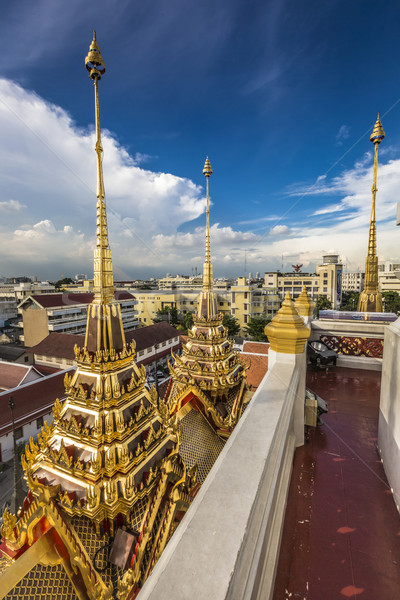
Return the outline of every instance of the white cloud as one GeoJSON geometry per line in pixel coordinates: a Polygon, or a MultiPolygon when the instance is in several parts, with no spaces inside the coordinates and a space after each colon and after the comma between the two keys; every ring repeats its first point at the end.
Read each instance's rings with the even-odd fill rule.
{"type": "Polygon", "coordinates": [[[320,215],[329,214],[342,211],[345,209],[345,206],[341,204],[335,204],[323,208],[316,211],[312,213],[312,216],[316,216],[320,215]]]}
{"type": "MultiPolygon", "coordinates": [[[[35,94],[6,79],[0,80],[0,207],[4,215],[0,227],[0,258],[3,272],[15,273],[16,264],[6,246],[6,237],[12,235],[15,239],[29,241],[29,247],[25,247],[26,267],[43,277],[54,275],[45,271],[46,261],[38,260],[44,236],[50,237],[55,245],[51,253],[54,264],[68,256],[71,260],[71,270],[91,272],[91,252],[81,264],[77,261],[77,251],[69,244],[57,243],[53,236],[79,231],[85,241],[92,239],[95,232],[96,178],[96,166],[93,131],[78,129],[68,114],[60,108],[46,102],[35,94]],[[19,219],[22,208],[24,213],[23,225],[19,219]]],[[[139,255],[139,263],[145,264],[147,255],[153,258],[149,264],[158,263],[160,269],[164,270],[164,257],[148,251],[152,236],[162,232],[166,235],[173,235],[179,226],[200,216],[205,208],[203,189],[188,179],[166,173],[149,171],[137,165],[139,155],[132,156],[104,129],[102,139],[105,154],[103,163],[111,244],[115,265],[134,274],[139,255]]]]}
{"type": "Polygon", "coordinates": [[[291,233],[290,232],[290,230],[288,226],[284,225],[275,225],[269,232],[270,235],[273,236],[278,236],[291,233]]]}
{"type": "Polygon", "coordinates": [[[18,212],[22,210],[20,209],[26,208],[26,205],[22,204],[17,200],[15,200],[11,199],[7,201],[0,201],[0,211],[14,212],[18,212]]]}
{"type": "MultiPolygon", "coordinates": [[[[0,79],[0,209],[3,215],[0,224],[0,260],[3,274],[36,274],[42,277],[58,278],[60,274],[91,273],[95,230],[95,208],[96,166],[93,130],[78,129],[66,112],[6,79],[0,79]]],[[[161,172],[154,172],[139,166],[138,154],[130,155],[109,132],[103,131],[105,184],[107,199],[109,235],[116,278],[158,275],[168,272],[189,272],[195,265],[201,271],[204,253],[205,226],[190,229],[190,223],[205,212],[204,190],[188,179],[161,172]]],[[[349,266],[357,267],[365,262],[371,199],[372,167],[370,157],[365,157],[352,168],[331,179],[322,174],[312,188],[297,185],[290,188],[288,196],[314,195],[321,205],[303,222],[298,213],[287,212],[286,225],[278,224],[262,236],[246,228],[254,224],[278,221],[279,217],[267,214],[259,219],[250,219],[234,225],[214,223],[211,228],[211,249],[215,275],[236,275],[243,272],[245,257],[248,271],[275,269],[280,267],[283,254],[289,261],[312,265],[319,263],[323,254],[333,247],[348,258],[349,266]]],[[[379,165],[377,206],[378,226],[377,244],[380,258],[395,258],[393,249],[398,247],[399,228],[395,227],[395,207],[400,187],[400,158],[379,165]]]]}
{"type": "Polygon", "coordinates": [[[342,125],[339,129],[335,137],[336,143],[337,146],[341,146],[345,140],[349,138],[350,134],[350,128],[346,125],[342,125]]]}

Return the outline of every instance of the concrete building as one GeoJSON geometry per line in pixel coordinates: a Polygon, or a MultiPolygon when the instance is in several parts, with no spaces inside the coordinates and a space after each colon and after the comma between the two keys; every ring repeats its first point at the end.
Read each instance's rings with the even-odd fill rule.
{"type": "MultiPolygon", "coordinates": [[[[36,296],[29,296],[18,306],[18,310],[22,317],[22,321],[17,325],[24,330],[19,339],[28,347],[34,346],[44,339],[51,332],[82,334],[85,330],[87,318],[87,308],[93,299],[93,293],[59,293],[57,294],[44,294],[36,296]]],[[[124,328],[128,331],[138,326],[137,312],[135,306],[136,302],[134,296],[127,292],[116,292],[115,297],[120,303],[124,328]]]]}
{"type": "Polygon", "coordinates": [[[387,261],[379,264],[378,267],[378,276],[379,288],[380,292],[391,291],[396,291],[400,294],[400,263],[394,263],[387,261]]]}
{"type": "Polygon", "coordinates": [[[290,273],[270,272],[266,272],[264,279],[264,287],[271,289],[276,289],[281,301],[288,292],[294,300],[299,296],[304,286],[309,294],[314,301],[320,295],[324,296],[330,300],[334,309],[339,308],[341,303],[342,291],[342,278],[343,266],[339,261],[339,256],[336,254],[328,254],[323,256],[322,264],[316,266],[316,274],[297,272],[290,273]]]}
{"type": "Polygon", "coordinates": [[[361,272],[343,272],[342,275],[342,292],[356,292],[360,293],[364,289],[364,285],[365,273],[361,272]]]}
{"type": "Polygon", "coordinates": [[[18,314],[18,304],[30,295],[34,295],[54,293],[56,292],[54,285],[50,284],[47,282],[39,282],[35,281],[35,282],[4,283],[0,284],[0,327],[7,325],[10,320],[17,318],[18,314]]]}
{"type": "Polygon", "coordinates": [[[0,462],[7,462],[13,457],[13,440],[11,415],[8,405],[10,396],[14,398],[15,406],[14,412],[16,440],[18,444],[27,443],[32,436],[35,440],[45,420],[49,424],[53,419],[52,410],[56,396],[61,400],[65,397],[64,380],[65,374],[75,369],[70,369],[43,377],[40,377],[0,392],[0,462]]]}
{"type": "Polygon", "coordinates": [[[259,287],[248,283],[245,277],[239,277],[236,285],[231,286],[231,313],[239,322],[242,332],[245,333],[245,328],[249,321],[253,317],[258,317],[264,315],[273,316],[279,310],[280,304],[280,299],[276,292],[276,288],[259,287]]]}
{"type": "MultiPolygon", "coordinates": [[[[179,289],[175,290],[133,290],[137,303],[136,307],[139,321],[146,325],[152,324],[157,315],[157,311],[165,308],[169,306],[177,309],[178,315],[182,317],[188,313],[194,313],[196,309],[199,294],[199,290],[186,290],[179,289]]],[[[230,314],[230,291],[216,291],[217,296],[218,310],[223,314],[230,314]]]]}

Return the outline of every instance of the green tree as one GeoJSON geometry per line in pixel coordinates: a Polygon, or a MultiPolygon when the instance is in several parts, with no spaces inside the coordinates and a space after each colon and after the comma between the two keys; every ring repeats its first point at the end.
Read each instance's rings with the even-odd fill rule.
{"type": "Polygon", "coordinates": [[[228,337],[232,337],[239,334],[240,330],[240,326],[239,322],[236,318],[229,314],[225,314],[223,317],[222,324],[227,328],[228,332],[228,337]]]}
{"type": "Polygon", "coordinates": [[[245,329],[251,338],[256,341],[262,341],[266,342],[268,339],[264,332],[265,326],[271,321],[271,317],[264,315],[259,316],[250,318],[245,329]]]}
{"type": "Polygon", "coordinates": [[[187,331],[189,329],[193,326],[193,313],[189,312],[187,312],[183,317],[182,321],[181,322],[182,328],[187,331]]]}
{"type": "Polygon", "coordinates": [[[168,306],[163,307],[165,308],[159,309],[156,313],[156,318],[152,320],[155,323],[164,321],[168,321],[171,325],[175,326],[179,324],[177,309],[176,307],[168,306]]]}
{"type": "Polygon", "coordinates": [[[385,308],[385,312],[391,312],[396,313],[400,311],[400,296],[398,292],[394,291],[386,291],[381,293],[384,299],[385,308]]]}
{"type": "Polygon", "coordinates": [[[67,277],[68,278],[59,279],[61,280],[56,281],[55,286],[56,289],[60,289],[65,285],[73,284],[74,282],[72,279],[67,277]]]}
{"type": "Polygon", "coordinates": [[[323,295],[319,295],[316,302],[316,308],[315,306],[317,317],[319,316],[319,311],[322,310],[328,310],[332,309],[332,304],[330,300],[325,296],[323,295]]]}
{"type": "Polygon", "coordinates": [[[342,293],[342,298],[341,309],[339,310],[346,311],[357,311],[358,304],[360,293],[358,292],[350,291],[346,291],[342,293]]]}

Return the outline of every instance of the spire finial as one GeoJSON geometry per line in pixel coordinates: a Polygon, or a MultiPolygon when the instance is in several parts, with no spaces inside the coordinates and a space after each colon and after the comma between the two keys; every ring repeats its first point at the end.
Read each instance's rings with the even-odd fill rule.
{"type": "Polygon", "coordinates": [[[208,155],[207,156],[203,170],[207,182],[206,189],[207,204],[206,205],[206,230],[205,253],[205,258],[203,270],[203,285],[202,292],[199,299],[198,316],[208,319],[213,318],[217,315],[217,309],[216,298],[212,290],[213,288],[213,272],[212,268],[210,247],[209,204],[209,178],[213,172],[211,166],[208,155]]]}
{"type": "Polygon", "coordinates": [[[99,47],[96,40],[95,30],[93,40],[90,46],[88,54],[85,59],[85,64],[94,83],[95,91],[95,108],[96,142],[95,149],[97,157],[97,215],[96,248],[94,254],[94,285],[95,301],[97,304],[108,303],[114,298],[114,293],[111,252],[108,241],[107,219],[105,201],[105,194],[102,164],[102,152],[99,102],[98,87],[98,83],[105,71],[105,64],[102,58],[99,47]]]}

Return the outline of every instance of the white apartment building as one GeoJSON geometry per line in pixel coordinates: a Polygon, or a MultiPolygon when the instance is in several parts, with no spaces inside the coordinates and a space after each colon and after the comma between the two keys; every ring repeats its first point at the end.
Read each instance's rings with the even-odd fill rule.
{"type": "Polygon", "coordinates": [[[342,274],[342,287],[343,291],[348,292],[356,292],[360,293],[364,288],[365,273],[359,272],[346,272],[342,274]]]}

